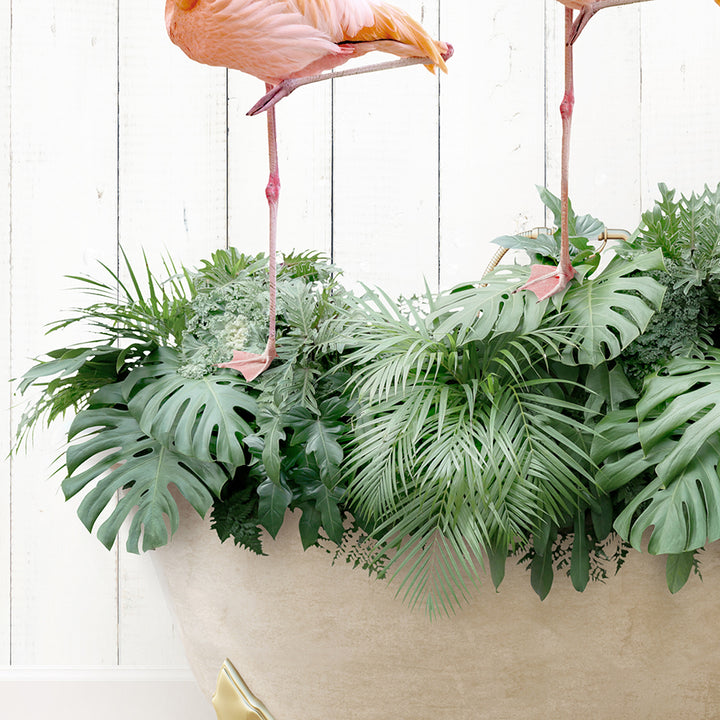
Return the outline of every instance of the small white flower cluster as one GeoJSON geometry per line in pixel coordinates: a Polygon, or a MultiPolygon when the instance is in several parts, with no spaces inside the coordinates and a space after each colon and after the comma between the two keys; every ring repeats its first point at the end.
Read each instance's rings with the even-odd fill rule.
{"type": "Polygon", "coordinates": [[[220,332],[218,339],[220,343],[229,347],[235,350],[242,350],[245,346],[248,340],[249,328],[247,318],[241,315],[231,317],[220,332]]]}

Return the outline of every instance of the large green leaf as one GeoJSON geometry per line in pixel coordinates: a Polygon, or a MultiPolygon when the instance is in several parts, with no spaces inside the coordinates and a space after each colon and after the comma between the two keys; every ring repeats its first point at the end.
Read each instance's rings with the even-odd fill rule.
{"type": "Polygon", "coordinates": [[[292,441],[293,445],[303,444],[307,454],[312,454],[324,480],[333,478],[336,474],[343,457],[343,451],[338,441],[345,429],[343,424],[336,420],[315,416],[305,408],[299,407],[287,416],[294,430],[292,441]]]}
{"type": "Polygon", "coordinates": [[[503,248],[518,250],[524,250],[532,257],[536,254],[553,258],[557,256],[559,251],[559,244],[555,238],[542,232],[536,238],[521,234],[512,236],[505,235],[495,238],[492,242],[503,248]]]}
{"type": "Polygon", "coordinates": [[[715,438],[720,430],[720,361],[710,360],[676,359],[663,372],[649,379],[637,407],[639,426],[639,438],[646,452],[670,435],[681,433],[681,437],[674,448],[658,466],[657,471],[664,483],[669,484],[682,474],[710,439],[715,438]]]}
{"type": "Polygon", "coordinates": [[[276,406],[270,405],[263,407],[258,415],[259,434],[262,439],[262,458],[266,474],[271,481],[279,485],[281,481],[281,474],[282,456],[279,444],[286,439],[286,434],[284,428],[286,422],[276,406]]]}
{"type": "Polygon", "coordinates": [[[638,424],[635,407],[609,412],[596,426],[596,433],[593,438],[591,456],[600,468],[594,480],[601,490],[608,493],[623,487],[660,462],[673,449],[673,442],[669,437],[646,453],[641,446],[638,434],[638,424]]]}
{"type": "MultiPolygon", "coordinates": [[[[525,250],[532,259],[536,257],[558,261],[560,256],[561,239],[560,235],[561,217],[561,200],[543,187],[538,186],[538,191],[543,202],[554,215],[554,223],[557,229],[552,235],[541,233],[535,238],[526,235],[504,236],[494,239],[494,243],[504,248],[525,250]]],[[[570,252],[574,263],[580,258],[579,253],[586,259],[593,255],[597,256],[595,249],[589,241],[596,241],[605,227],[601,221],[589,215],[576,216],[569,201],[568,206],[569,211],[568,220],[569,230],[570,252]]]]}
{"type": "Polygon", "coordinates": [[[590,576],[590,565],[588,536],[586,530],[586,525],[585,510],[581,507],[575,514],[573,544],[571,559],[570,575],[573,586],[579,592],[583,592],[588,584],[590,576]]]}
{"type": "Polygon", "coordinates": [[[686,583],[689,577],[691,571],[695,563],[694,552],[684,552],[686,553],[673,554],[668,556],[666,564],[666,579],[668,588],[673,594],[679,591],[686,583]]]}
{"type": "Polygon", "coordinates": [[[259,515],[260,523],[266,528],[274,539],[282,526],[286,510],[292,500],[292,492],[283,482],[277,483],[268,478],[258,486],[257,491],[260,499],[259,504],[259,515]]]}
{"type": "Polygon", "coordinates": [[[334,542],[339,545],[342,541],[344,529],[339,504],[342,498],[342,491],[329,489],[326,485],[319,483],[315,488],[308,493],[308,496],[315,500],[316,506],[320,513],[321,517],[322,525],[329,538],[334,542]]]}
{"type": "Polygon", "coordinates": [[[123,351],[113,346],[100,345],[91,347],[63,348],[47,353],[52,359],[45,361],[40,361],[24,374],[18,386],[20,393],[25,393],[30,386],[38,383],[38,380],[54,376],[66,377],[74,374],[95,357],[99,365],[108,356],[112,358],[112,364],[116,367],[116,360],[123,351]]]}
{"type": "Polygon", "coordinates": [[[509,549],[507,545],[499,546],[488,546],[486,550],[492,582],[497,590],[504,579],[506,570],[506,565],[509,549]]]}
{"type": "MultiPolygon", "coordinates": [[[[585,249],[587,245],[577,241],[586,240],[596,240],[605,227],[604,223],[598,219],[588,214],[580,216],[576,215],[570,201],[568,201],[568,223],[571,243],[580,249],[585,249]]],[[[561,199],[553,194],[544,187],[537,186],[541,199],[546,206],[553,214],[554,225],[559,228],[562,222],[562,206],[561,199]]]]}
{"type": "Polygon", "coordinates": [[[608,363],[603,363],[589,370],[585,379],[585,386],[593,393],[588,400],[587,406],[589,411],[598,413],[602,410],[611,411],[619,409],[624,402],[637,399],[637,394],[629,382],[619,365],[612,366],[608,363]]]}
{"type": "MultiPolygon", "coordinates": [[[[203,517],[213,503],[213,493],[218,496],[228,477],[220,465],[185,456],[164,446],[144,433],[133,416],[126,410],[119,407],[94,407],[78,413],[68,433],[69,440],[78,440],[67,449],[67,476],[62,485],[66,498],[71,498],[90,484],[94,484],[79,506],[78,514],[88,530],[92,530],[102,512],[111,506],[119,490],[123,491],[117,504],[98,530],[97,536],[108,549],[112,546],[125,519],[132,514],[127,543],[129,552],[137,552],[141,533],[143,551],[167,544],[168,536],[165,518],[169,520],[171,534],[177,529],[179,520],[177,505],[169,489],[172,483],[203,517]]],[[[122,401],[120,389],[115,385],[118,403],[122,401]]]]}
{"type": "Polygon", "coordinates": [[[596,479],[600,487],[608,492],[624,486],[654,467],[656,477],[635,496],[618,516],[614,525],[617,532],[637,549],[641,549],[643,533],[652,528],[648,548],[651,553],[684,553],[701,547],[720,538],[720,436],[718,432],[718,401],[720,397],[720,363],[712,361],[676,360],[664,374],[650,378],[637,408],[640,422],[634,417],[634,409],[612,412],[598,424],[593,446],[593,457],[601,467],[596,479]]]}
{"type": "Polygon", "coordinates": [[[533,548],[535,553],[530,562],[531,584],[538,597],[542,600],[546,598],[551,589],[554,580],[553,557],[552,552],[558,528],[552,523],[545,521],[533,536],[533,548]]]}
{"type": "Polygon", "coordinates": [[[571,337],[569,345],[563,356],[564,361],[573,364],[587,364],[594,367],[616,356],[644,331],[655,311],[660,308],[665,291],[665,287],[647,275],[637,275],[637,271],[645,271],[662,268],[662,255],[659,250],[634,259],[631,263],[616,256],[599,275],[570,286],[566,292],[563,307],[567,314],[566,324],[576,328],[571,337]]]}
{"type": "Polygon", "coordinates": [[[451,291],[438,297],[427,319],[428,325],[432,327],[432,337],[438,341],[451,333],[456,333],[458,344],[486,339],[489,335],[509,332],[530,332],[540,326],[548,303],[544,301],[538,303],[535,297],[516,290],[529,278],[529,267],[516,265],[509,266],[503,265],[484,277],[482,283],[470,288],[451,291]]]}
{"type": "Polygon", "coordinates": [[[175,371],[177,360],[169,356],[155,371],[162,376],[148,383],[130,400],[129,407],[143,431],[167,447],[172,447],[181,453],[207,462],[215,460],[237,466],[245,464],[245,453],[243,438],[254,432],[242,414],[257,415],[257,403],[247,391],[248,385],[238,374],[224,371],[196,379],[184,377],[175,371]]]}
{"type": "Polygon", "coordinates": [[[697,549],[720,538],[720,478],[717,470],[720,460],[720,439],[716,436],[709,437],[695,456],[669,484],[661,475],[648,485],[632,500],[618,517],[615,523],[616,531],[640,551],[643,532],[653,527],[647,550],[653,554],[680,553],[697,549]],[[635,514],[647,504],[635,520],[635,514]]]}
{"type": "Polygon", "coordinates": [[[320,537],[320,529],[322,525],[322,516],[320,510],[313,504],[309,503],[305,503],[300,506],[302,511],[302,515],[299,524],[299,530],[303,547],[305,550],[317,544],[320,537]]]}
{"type": "Polygon", "coordinates": [[[48,353],[51,360],[41,361],[29,370],[20,381],[18,388],[22,395],[32,386],[40,390],[38,398],[24,412],[17,428],[18,446],[45,417],[47,425],[72,408],[76,412],[85,406],[89,397],[103,386],[117,382],[119,376],[144,359],[151,349],[149,345],[133,344],[122,348],[104,345],[76,348],[61,348],[48,353]]]}

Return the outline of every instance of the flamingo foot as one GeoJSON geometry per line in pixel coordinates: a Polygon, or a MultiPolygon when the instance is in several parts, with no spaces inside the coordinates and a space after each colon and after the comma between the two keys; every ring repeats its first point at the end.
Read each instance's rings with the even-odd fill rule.
{"type": "Polygon", "coordinates": [[[262,97],[247,113],[248,116],[254,116],[266,111],[275,105],[283,98],[289,96],[292,92],[303,84],[294,79],[286,79],[277,84],[262,97]]]}
{"type": "Polygon", "coordinates": [[[528,290],[536,294],[539,302],[548,298],[562,291],[575,276],[575,270],[571,265],[564,267],[561,265],[554,267],[538,264],[534,264],[531,268],[531,273],[528,282],[518,289],[521,290],[528,290]]]}
{"type": "Polygon", "coordinates": [[[240,372],[248,382],[253,380],[268,368],[277,355],[275,351],[275,343],[274,338],[271,338],[262,354],[252,353],[244,351],[234,351],[232,360],[225,363],[218,364],[217,367],[233,369],[240,372]]]}

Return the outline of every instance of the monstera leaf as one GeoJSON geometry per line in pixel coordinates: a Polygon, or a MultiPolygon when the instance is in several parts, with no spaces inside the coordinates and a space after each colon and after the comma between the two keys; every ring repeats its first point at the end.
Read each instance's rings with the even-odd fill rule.
{"type": "Polygon", "coordinates": [[[591,455],[599,468],[594,481],[603,492],[610,493],[628,484],[642,474],[655,467],[674,447],[674,439],[666,438],[646,453],[641,446],[638,434],[638,424],[635,407],[610,412],[597,423],[593,437],[591,455]]]}
{"type": "Polygon", "coordinates": [[[185,377],[176,371],[178,364],[176,353],[167,350],[163,360],[155,365],[154,371],[158,377],[135,394],[129,402],[130,412],[137,418],[141,430],[167,447],[172,447],[180,453],[208,462],[216,460],[236,467],[246,463],[243,439],[254,432],[241,413],[257,414],[257,403],[247,391],[247,383],[237,374],[225,371],[195,379],[185,377]]]}
{"type": "Polygon", "coordinates": [[[647,551],[654,554],[682,553],[703,547],[706,543],[720,539],[720,480],[718,476],[718,464],[720,460],[720,439],[710,436],[699,452],[673,481],[667,485],[662,477],[658,477],[640,492],[617,518],[615,525],[617,532],[640,551],[642,534],[649,528],[653,527],[647,551]],[[648,505],[633,522],[634,514],[649,500],[648,505]]]}
{"type": "Polygon", "coordinates": [[[546,302],[537,302],[535,297],[523,292],[517,292],[518,287],[525,283],[529,276],[529,268],[524,266],[503,266],[487,275],[480,285],[449,292],[438,297],[428,317],[428,325],[433,325],[432,336],[438,340],[456,331],[459,344],[483,340],[491,334],[520,331],[525,333],[540,326],[547,304],[546,302]]]}
{"type": "Polygon", "coordinates": [[[68,433],[69,440],[79,440],[68,448],[66,459],[68,475],[62,486],[66,499],[71,498],[90,484],[94,484],[79,506],[78,515],[91,532],[102,512],[112,504],[118,490],[123,490],[120,500],[98,529],[97,536],[107,548],[111,548],[125,519],[137,508],[132,516],[127,543],[128,551],[138,553],[141,533],[143,550],[153,549],[168,543],[167,517],[171,534],[177,529],[179,518],[177,505],[169,489],[171,483],[203,517],[213,504],[213,493],[218,496],[228,477],[221,465],[186,456],[161,444],[144,433],[131,413],[122,407],[123,397],[119,385],[103,387],[103,401],[115,399],[118,407],[94,407],[78,413],[68,433]]]}
{"type": "Polygon", "coordinates": [[[659,310],[665,291],[664,286],[648,276],[636,275],[637,271],[645,271],[662,268],[662,256],[659,250],[639,257],[631,262],[615,257],[604,271],[595,277],[585,279],[579,284],[573,284],[566,293],[563,308],[567,314],[567,324],[577,328],[562,358],[570,364],[588,364],[594,367],[616,356],[645,330],[655,311],[659,310]]]}
{"type": "Polygon", "coordinates": [[[654,467],[657,477],[640,492],[617,518],[615,527],[620,535],[639,550],[644,531],[653,527],[648,549],[652,553],[682,553],[694,550],[720,538],[720,435],[720,362],[715,360],[676,359],[661,373],[649,379],[637,407],[637,420],[629,416],[630,410],[612,414],[598,425],[599,434],[593,448],[595,461],[605,461],[597,479],[600,486],[609,491],[626,484],[640,473],[654,467]]]}
{"type": "Polygon", "coordinates": [[[720,360],[677,359],[670,364],[666,370],[650,379],[637,406],[640,440],[646,452],[667,436],[682,430],[682,436],[672,452],[658,465],[657,473],[668,484],[681,475],[685,468],[720,430],[720,360]]]}

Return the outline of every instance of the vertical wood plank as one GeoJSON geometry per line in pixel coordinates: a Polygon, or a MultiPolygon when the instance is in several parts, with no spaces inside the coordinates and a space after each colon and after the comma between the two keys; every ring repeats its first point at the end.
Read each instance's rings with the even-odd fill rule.
{"type": "Polygon", "coordinates": [[[542,224],[542,209],[534,186],[543,182],[544,164],[543,130],[544,112],[543,43],[543,5],[535,0],[519,0],[513,3],[496,0],[481,3],[463,4],[443,2],[441,25],[443,38],[454,44],[456,52],[448,78],[443,78],[441,97],[441,285],[445,287],[481,277],[488,262],[499,248],[491,242],[495,237],[542,224]]]}
{"type": "Polygon", "coordinates": [[[127,536],[123,531],[119,569],[119,662],[121,666],[155,666],[165,668],[187,668],[188,664],[183,647],[179,630],[176,625],[150,555],[146,554],[138,556],[125,552],[124,545],[127,536]]]}
{"type": "MultiPolygon", "coordinates": [[[[163,278],[162,258],[171,255],[176,263],[192,267],[226,241],[226,173],[225,70],[198,65],[190,60],[167,38],[162,5],[141,0],[129,0],[120,4],[119,101],[120,114],[119,193],[119,241],[136,269],[141,268],[143,252],[157,275],[163,278]]],[[[134,557],[124,551],[125,532],[120,539],[119,569],[119,661],[123,665],[187,666],[183,651],[149,556],[134,557]]]]}
{"type": "Polygon", "coordinates": [[[154,268],[159,268],[161,256],[168,255],[190,266],[226,241],[226,177],[225,70],[192,63],[167,37],[162,6],[142,0],[129,0],[120,4],[120,146],[119,167],[120,189],[120,242],[134,261],[141,262],[141,249],[145,250],[154,268]]]}
{"type": "Polygon", "coordinates": [[[0,358],[0,383],[3,387],[2,402],[3,410],[0,414],[0,665],[10,663],[10,649],[11,628],[10,623],[10,596],[11,592],[10,577],[11,566],[10,557],[11,537],[10,510],[11,494],[10,489],[12,462],[8,455],[11,448],[11,424],[12,412],[6,409],[12,407],[11,376],[11,352],[12,342],[10,316],[11,312],[11,300],[10,296],[11,276],[10,234],[11,222],[10,119],[11,89],[10,85],[11,11],[10,0],[0,0],[0,286],[0,332],[2,351],[0,358]]]}
{"type": "MultiPolygon", "coordinates": [[[[420,66],[337,80],[334,87],[333,218],[334,260],[344,269],[348,280],[381,286],[391,294],[423,292],[425,278],[433,289],[437,286],[438,228],[438,80],[420,66]]],[[[395,3],[423,24],[429,33],[437,37],[438,1],[403,0],[395,3]]],[[[367,63],[387,59],[369,55],[358,62],[367,63]]]]}
{"type": "MultiPolygon", "coordinates": [[[[331,89],[329,81],[301,88],[276,106],[279,167],[281,186],[278,220],[278,251],[284,253],[294,250],[314,250],[329,254],[331,249],[331,89]]],[[[265,91],[263,83],[255,78],[232,70],[229,75],[229,126],[228,149],[229,175],[228,194],[229,244],[244,252],[268,252],[268,209],[264,191],[268,176],[267,122],[265,114],[249,118],[245,113],[265,91]]]]}
{"type": "MultiPolygon", "coordinates": [[[[267,123],[265,114],[249,118],[245,113],[265,91],[264,84],[255,78],[236,71],[228,72],[228,244],[244,253],[268,252],[268,209],[264,191],[268,178],[268,158],[267,123]]],[[[278,130],[278,156],[281,185],[278,218],[278,249],[285,252],[287,245],[285,228],[288,220],[288,203],[296,191],[288,175],[287,160],[287,151],[279,149],[283,146],[287,147],[287,133],[292,125],[302,117],[292,104],[290,113],[285,112],[284,103],[290,103],[301,97],[302,89],[293,96],[280,102],[276,110],[278,130]]],[[[297,222],[297,217],[292,217],[292,223],[297,222]]]]}
{"type": "MultiPolygon", "coordinates": [[[[54,340],[44,337],[45,323],[58,318],[58,309],[81,303],[78,294],[65,291],[72,283],[62,276],[94,271],[97,258],[111,263],[115,255],[116,203],[116,2],[72,4],[51,1],[43,3],[14,3],[12,22],[12,232],[12,326],[13,332],[12,375],[19,376],[30,366],[30,359],[51,348],[54,340]]],[[[37,433],[32,451],[14,459],[12,486],[12,661],[19,665],[113,664],[116,656],[116,559],[86,532],[62,498],[58,477],[50,478],[50,468],[63,443],[63,427],[37,433]]],[[[83,333],[69,331],[62,342],[80,341],[83,333]]]]}
{"type": "MultiPolygon", "coordinates": [[[[607,9],[595,15],[574,46],[574,80],[576,101],[573,117],[570,163],[570,196],[574,209],[580,214],[591,213],[611,227],[621,227],[632,231],[640,220],[640,96],[641,76],[640,53],[640,6],[630,6],[607,9]]],[[[559,108],[564,92],[564,7],[554,0],[548,0],[546,17],[547,99],[546,135],[547,153],[546,163],[548,188],[559,196],[561,153],[561,122],[559,108]]]]}
{"type": "Polygon", "coordinates": [[[643,171],[642,184],[643,205],[646,210],[659,196],[656,184],[663,182],[685,194],[702,190],[705,183],[715,188],[720,180],[720,126],[718,119],[720,96],[718,73],[720,66],[720,8],[709,0],[679,3],[665,2],[651,3],[644,9],[642,33],[643,63],[642,108],[643,171]]]}

